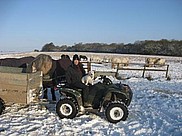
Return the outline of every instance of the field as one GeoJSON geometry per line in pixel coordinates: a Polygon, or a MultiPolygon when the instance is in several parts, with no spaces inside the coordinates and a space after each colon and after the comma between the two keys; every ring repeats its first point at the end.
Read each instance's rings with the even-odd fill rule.
{"type": "MultiPolygon", "coordinates": [[[[103,113],[99,115],[91,114],[84,115],[77,117],[73,119],[64,119],[60,120],[55,111],[55,104],[49,104],[47,109],[39,109],[38,106],[30,106],[23,108],[16,104],[12,105],[11,107],[7,107],[4,114],[0,115],[0,135],[11,136],[16,136],[14,135],[23,136],[55,136],[83,135],[88,135],[103,136],[107,135],[111,136],[146,135],[165,135],[178,136],[182,135],[182,66],[182,57],[157,56],[165,59],[169,66],[168,81],[165,77],[165,72],[157,71],[147,71],[145,74],[145,78],[142,78],[142,71],[119,71],[119,76],[126,78],[123,80],[119,80],[113,77],[109,76],[109,77],[115,84],[120,82],[129,85],[133,91],[134,95],[130,106],[129,107],[129,116],[127,120],[116,124],[112,124],[108,122],[105,118],[103,113]],[[150,80],[146,78],[150,76],[150,80]]],[[[131,63],[139,63],[143,64],[145,62],[145,58],[150,56],[119,54],[106,54],[86,53],[89,58],[93,56],[105,57],[109,58],[115,56],[119,57],[122,56],[128,56],[131,63]]],[[[26,53],[2,54],[1,53],[0,58],[15,57],[15,58],[27,56],[37,56],[40,52],[30,52],[26,53]]],[[[111,69],[111,64],[92,64],[92,69],[102,71],[115,71],[115,69],[111,69]]],[[[59,59],[62,53],[54,53],[45,53],[51,55],[55,59],[59,59]]],[[[64,54],[68,54],[71,58],[74,53],[70,53],[64,52],[64,54]]],[[[59,99],[59,94],[60,93],[56,92],[57,99],[59,99]]],[[[84,55],[85,53],[78,52],[79,55],[84,55]]],[[[96,77],[95,83],[100,80],[96,77]]],[[[51,95],[49,91],[49,99],[51,95]]],[[[136,67],[140,67],[137,64],[136,67]]]]}

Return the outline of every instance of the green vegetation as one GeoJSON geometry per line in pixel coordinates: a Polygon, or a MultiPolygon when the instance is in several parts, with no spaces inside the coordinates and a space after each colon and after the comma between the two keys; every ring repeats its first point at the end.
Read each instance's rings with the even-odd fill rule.
{"type": "Polygon", "coordinates": [[[79,43],[75,44],[72,46],[63,45],[61,46],[56,46],[51,42],[52,43],[48,43],[43,46],[41,51],[45,51],[49,52],[56,51],[54,52],[63,51],[78,52],[76,51],[83,52],[96,52],[111,53],[130,54],[134,54],[153,55],[158,55],[177,56],[182,56],[182,40],[178,41],[179,40],[171,40],[161,39],[163,40],[155,41],[153,40],[137,41],[135,43],[131,44],[132,43],[127,44],[119,43],[113,43],[109,44],[105,43],[79,43]]]}

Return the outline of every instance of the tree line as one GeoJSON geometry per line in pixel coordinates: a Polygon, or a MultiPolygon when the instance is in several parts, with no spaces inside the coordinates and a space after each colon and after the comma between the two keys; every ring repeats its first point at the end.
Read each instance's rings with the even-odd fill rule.
{"type": "Polygon", "coordinates": [[[122,43],[113,43],[109,44],[105,43],[77,43],[72,46],[65,45],[59,46],[54,45],[52,42],[44,45],[41,50],[43,52],[61,52],[65,51],[70,52],[87,52],[106,53],[111,53],[128,54],[132,54],[151,55],[159,55],[174,56],[178,56],[182,57],[182,40],[169,40],[164,39],[156,41],[153,40],[137,41],[133,43],[126,44],[122,43]]]}

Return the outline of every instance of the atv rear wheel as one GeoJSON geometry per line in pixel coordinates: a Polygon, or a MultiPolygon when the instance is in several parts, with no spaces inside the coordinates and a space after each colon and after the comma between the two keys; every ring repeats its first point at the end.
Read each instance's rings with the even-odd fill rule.
{"type": "Polygon", "coordinates": [[[105,109],[105,114],[108,121],[112,123],[116,123],[122,120],[125,121],[128,116],[128,111],[127,107],[124,103],[120,102],[112,102],[108,104],[105,109]]]}
{"type": "Polygon", "coordinates": [[[0,98],[0,116],[5,109],[5,105],[4,101],[0,98]]]}
{"type": "Polygon", "coordinates": [[[61,119],[66,118],[72,119],[73,118],[77,115],[78,111],[75,104],[71,99],[65,98],[66,99],[62,99],[57,102],[56,107],[56,111],[58,115],[61,119]]]}

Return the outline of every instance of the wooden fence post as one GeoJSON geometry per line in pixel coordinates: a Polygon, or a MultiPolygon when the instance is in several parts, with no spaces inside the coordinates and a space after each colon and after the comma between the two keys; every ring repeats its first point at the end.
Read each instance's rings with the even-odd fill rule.
{"type": "Polygon", "coordinates": [[[91,71],[91,62],[87,62],[87,70],[90,71],[91,71]]]}
{"type": "Polygon", "coordinates": [[[166,76],[167,79],[168,75],[169,65],[167,65],[166,76]]]}
{"type": "Polygon", "coordinates": [[[114,64],[115,63],[111,62],[111,68],[114,68],[114,64]]]}
{"type": "Polygon", "coordinates": [[[146,71],[146,66],[144,64],[144,67],[142,76],[144,79],[145,69],[146,71]]]}

